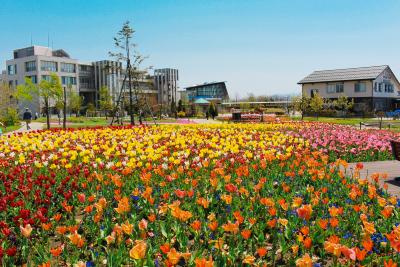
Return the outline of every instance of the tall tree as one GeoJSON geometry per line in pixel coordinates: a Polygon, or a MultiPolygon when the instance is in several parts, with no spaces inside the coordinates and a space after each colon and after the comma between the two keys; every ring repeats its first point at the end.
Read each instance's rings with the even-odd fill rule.
{"type": "Polygon", "coordinates": [[[176,106],[174,98],[172,96],[171,106],[170,108],[171,114],[175,116],[176,114],[176,106]]]}
{"type": "Polygon", "coordinates": [[[183,102],[181,99],[178,101],[178,105],[177,110],[179,112],[184,111],[183,102]]]}
{"type": "Polygon", "coordinates": [[[60,79],[55,73],[51,73],[49,80],[42,79],[39,84],[33,83],[31,79],[25,77],[25,84],[17,86],[16,95],[17,99],[23,99],[28,101],[32,101],[33,97],[38,96],[43,102],[47,120],[47,128],[50,129],[50,100],[56,100],[62,97],[62,88],[61,84],[60,79]]]}
{"type": "Polygon", "coordinates": [[[218,112],[216,107],[214,103],[212,101],[209,106],[209,110],[208,111],[210,115],[213,119],[217,116],[218,116],[218,112]]]}
{"type": "Polygon", "coordinates": [[[300,112],[301,114],[301,120],[303,120],[304,116],[305,113],[309,110],[310,106],[310,97],[304,95],[302,96],[298,96],[293,98],[293,106],[294,110],[300,112]]]}
{"type": "Polygon", "coordinates": [[[6,112],[8,108],[16,108],[16,103],[14,100],[14,94],[15,94],[14,90],[8,83],[4,82],[0,82],[0,111],[5,112],[6,112]]]}
{"type": "Polygon", "coordinates": [[[82,96],[80,96],[77,92],[73,91],[71,91],[69,97],[69,106],[72,112],[76,114],[76,116],[77,118],[80,111],[82,106],[83,100],[82,96]]]}
{"type": "Polygon", "coordinates": [[[104,86],[100,88],[99,93],[99,105],[101,110],[105,112],[106,118],[107,120],[107,112],[113,108],[112,103],[112,98],[108,87],[106,86],[104,86]]]}
{"type": "Polygon", "coordinates": [[[317,93],[311,98],[310,103],[310,108],[315,114],[318,120],[319,113],[322,109],[324,104],[324,99],[317,93]]]}

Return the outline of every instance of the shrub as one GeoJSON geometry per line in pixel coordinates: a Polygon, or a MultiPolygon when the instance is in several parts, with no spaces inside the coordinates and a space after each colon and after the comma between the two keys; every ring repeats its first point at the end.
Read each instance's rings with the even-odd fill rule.
{"type": "Polygon", "coordinates": [[[186,115],[187,114],[183,111],[181,111],[177,113],[178,117],[181,118],[185,117],[186,115]]]}
{"type": "Polygon", "coordinates": [[[19,122],[18,112],[13,108],[7,108],[7,109],[4,113],[1,119],[5,124],[7,126],[12,126],[19,122]]]}
{"type": "Polygon", "coordinates": [[[285,110],[281,108],[268,108],[264,110],[264,113],[270,114],[283,115],[285,114],[285,110]]]}
{"type": "Polygon", "coordinates": [[[206,116],[205,115],[203,112],[197,112],[196,115],[196,117],[202,118],[206,116]]]}

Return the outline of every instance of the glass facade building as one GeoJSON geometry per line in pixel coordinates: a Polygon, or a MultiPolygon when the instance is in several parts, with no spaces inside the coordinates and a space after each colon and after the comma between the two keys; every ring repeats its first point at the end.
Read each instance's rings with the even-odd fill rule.
{"type": "Polygon", "coordinates": [[[207,83],[186,88],[187,95],[190,102],[193,102],[197,100],[202,98],[208,100],[214,100],[218,102],[222,102],[229,99],[229,97],[226,86],[225,82],[216,82],[212,83],[207,83]]]}

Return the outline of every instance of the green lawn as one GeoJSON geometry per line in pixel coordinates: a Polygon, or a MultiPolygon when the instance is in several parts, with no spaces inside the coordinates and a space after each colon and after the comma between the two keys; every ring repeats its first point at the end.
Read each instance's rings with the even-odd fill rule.
{"type": "MultiPolygon", "coordinates": [[[[323,117],[319,117],[318,119],[315,117],[304,117],[304,121],[314,121],[330,123],[334,123],[346,125],[352,125],[359,126],[360,122],[370,123],[373,122],[378,122],[378,120],[370,118],[341,118],[323,117]]],[[[301,117],[294,117],[291,119],[296,120],[301,120],[301,117]]]]}
{"type": "Polygon", "coordinates": [[[4,127],[1,127],[3,134],[6,133],[20,129],[22,126],[22,125],[18,123],[18,124],[12,126],[8,126],[5,130],[4,127]]]}

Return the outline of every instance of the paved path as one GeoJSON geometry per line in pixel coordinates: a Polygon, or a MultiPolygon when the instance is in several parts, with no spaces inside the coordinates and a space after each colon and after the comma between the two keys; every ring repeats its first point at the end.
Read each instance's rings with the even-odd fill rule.
{"type": "Polygon", "coordinates": [[[45,125],[44,123],[38,122],[31,122],[30,125],[31,129],[29,130],[27,130],[25,122],[21,122],[22,127],[20,129],[7,133],[8,134],[23,132],[31,131],[36,130],[42,130],[45,125]]]}
{"type": "Polygon", "coordinates": [[[210,119],[209,120],[205,119],[199,119],[195,118],[193,119],[189,119],[192,121],[198,124],[221,124],[222,122],[218,120],[214,120],[210,119]]]}
{"type": "MultiPolygon", "coordinates": [[[[375,173],[386,173],[388,177],[384,180],[379,178],[379,183],[382,188],[384,184],[387,184],[389,193],[398,197],[400,197],[400,181],[396,182],[393,178],[400,177],[400,161],[391,160],[393,161],[383,161],[367,162],[363,162],[364,168],[360,172],[360,178],[367,178],[372,182],[371,175],[375,173]]],[[[355,169],[356,163],[350,163],[347,169],[346,168],[346,173],[351,175],[355,169]]]]}

